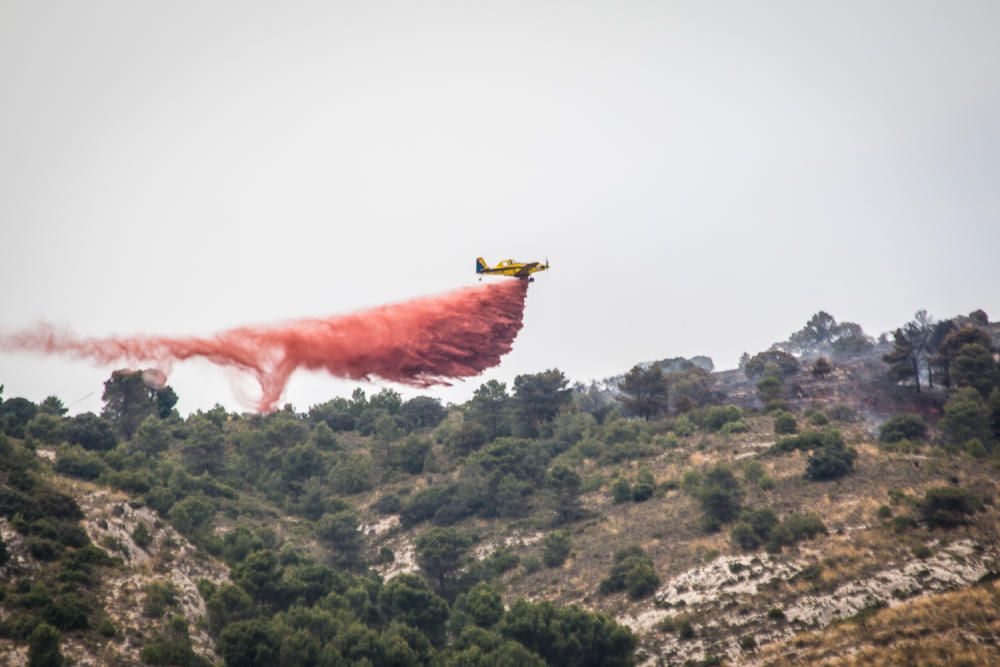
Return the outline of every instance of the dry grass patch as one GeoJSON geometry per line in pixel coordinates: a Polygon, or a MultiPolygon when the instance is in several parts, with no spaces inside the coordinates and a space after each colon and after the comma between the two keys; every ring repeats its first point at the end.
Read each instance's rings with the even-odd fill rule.
{"type": "Polygon", "coordinates": [[[765,648],[760,655],[761,664],[781,666],[805,664],[836,665],[942,665],[979,665],[1000,664],[1000,581],[958,591],[923,597],[843,623],[831,626],[822,631],[800,634],[786,642],[765,648]]]}

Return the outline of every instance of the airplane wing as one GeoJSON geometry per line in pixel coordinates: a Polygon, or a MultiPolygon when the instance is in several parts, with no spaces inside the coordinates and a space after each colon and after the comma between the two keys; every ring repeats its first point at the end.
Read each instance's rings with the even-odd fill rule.
{"type": "Polygon", "coordinates": [[[525,265],[519,269],[515,276],[520,277],[530,275],[531,269],[538,266],[539,262],[532,262],[525,265]]]}

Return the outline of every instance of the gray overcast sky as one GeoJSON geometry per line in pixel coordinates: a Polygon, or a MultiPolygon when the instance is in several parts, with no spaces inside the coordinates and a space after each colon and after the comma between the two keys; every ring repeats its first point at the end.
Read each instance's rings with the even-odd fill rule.
{"type": "MultiPolygon", "coordinates": [[[[340,313],[474,283],[474,258],[550,258],[554,268],[530,288],[525,327],[504,364],[483,376],[503,379],[555,366],[580,381],[621,372],[639,360],[707,353],[723,368],[785,336],[821,307],[876,334],[906,320],[919,307],[943,317],[981,307],[1000,318],[1000,2],[273,2],[0,2],[0,328],[7,331],[45,320],[72,326],[79,334],[205,334],[236,325],[340,313]]],[[[8,397],[58,395],[78,410],[98,408],[101,384],[111,370],[72,360],[0,353],[0,376],[8,397]]],[[[205,362],[176,365],[171,379],[184,412],[216,403],[236,408],[227,373],[205,362]]],[[[286,395],[299,409],[354,388],[326,376],[298,373],[286,395]]],[[[464,400],[480,382],[429,392],[448,400],[464,400]]]]}

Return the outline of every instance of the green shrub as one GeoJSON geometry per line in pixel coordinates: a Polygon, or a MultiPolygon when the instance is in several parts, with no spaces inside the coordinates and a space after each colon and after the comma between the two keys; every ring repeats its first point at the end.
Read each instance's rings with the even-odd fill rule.
{"type": "Polygon", "coordinates": [[[701,523],[703,530],[716,531],[724,524],[736,518],[741,508],[743,493],[738,480],[727,466],[718,465],[707,470],[704,476],[686,476],[684,486],[701,503],[703,514],[701,523]]]}
{"type": "Polygon", "coordinates": [[[827,529],[819,517],[808,513],[792,513],[783,520],[772,532],[768,541],[768,549],[775,552],[780,551],[783,547],[793,545],[800,541],[827,534],[827,529]]]}
{"type": "Polygon", "coordinates": [[[735,422],[740,421],[742,417],[742,411],[738,406],[732,405],[724,406],[710,406],[704,409],[701,415],[701,424],[706,430],[713,431],[718,431],[728,424],[735,422]]]}
{"type": "Polygon", "coordinates": [[[410,527],[424,521],[432,518],[439,509],[453,501],[457,495],[458,489],[457,484],[442,484],[427,487],[413,494],[404,505],[401,512],[401,522],[406,527],[410,527]]]}
{"type": "Polygon", "coordinates": [[[964,449],[967,454],[973,458],[981,459],[986,457],[988,453],[981,440],[974,438],[965,443],[964,449]]]}
{"type": "Polygon", "coordinates": [[[841,443],[834,445],[828,445],[813,451],[807,462],[805,477],[812,480],[821,481],[836,479],[849,474],[852,470],[857,454],[853,448],[847,448],[841,443]]]}
{"type": "Polygon", "coordinates": [[[446,443],[451,450],[459,455],[465,455],[477,450],[490,441],[490,433],[486,428],[478,422],[469,420],[471,421],[464,421],[461,426],[448,436],[446,443]]]}
{"type": "Polygon", "coordinates": [[[25,545],[30,555],[34,558],[41,561],[53,561],[61,555],[63,549],[61,544],[53,540],[34,536],[30,536],[25,541],[25,545]]]}
{"type": "Polygon", "coordinates": [[[915,557],[919,559],[924,559],[929,558],[932,554],[931,549],[921,542],[917,544],[912,547],[912,552],[915,557]]]}
{"type": "Polygon", "coordinates": [[[152,581],[145,587],[144,592],[143,614],[150,618],[161,618],[167,609],[176,605],[178,601],[178,589],[171,581],[152,581]]]}
{"type": "Polygon", "coordinates": [[[738,522],[731,528],[730,536],[732,543],[736,546],[747,551],[755,549],[760,545],[761,541],[757,534],[748,523],[738,522]]]}
{"type": "Polygon", "coordinates": [[[790,413],[782,411],[776,414],[774,418],[774,432],[777,434],[795,434],[798,430],[798,426],[795,417],[790,413]]]}
{"type": "Polygon", "coordinates": [[[810,411],[807,415],[809,421],[811,425],[816,426],[824,426],[829,424],[829,419],[823,412],[819,411],[810,411]]]}
{"type": "MultiPolygon", "coordinates": [[[[501,636],[515,641],[540,655],[548,665],[590,665],[594,664],[621,665],[633,664],[633,654],[637,641],[631,631],[617,623],[607,615],[591,612],[577,605],[560,607],[549,601],[534,603],[518,599],[506,612],[498,627],[501,636]]],[[[494,664],[536,666],[538,662],[528,662],[523,655],[518,655],[502,662],[488,660],[469,664],[494,664]]]]}
{"type": "Polygon", "coordinates": [[[915,518],[907,515],[900,515],[892,518],[890,525],[893,531],[898,534],[901,534],[909,530],[917,527],[917,522],[915,518]]]}
{"type": "Polygon", "coordinates": [[[792,581],[799,580],[814,581],[819,579],[824,569],[822,564],[818,563],[814,563],[805,567],[792,577],[792,581]]]}
{"type": "Polygon", "coordinates": [[[784,621],[786,618],[786,616],[782,609],[775,607],[771,607],[768,612],[767,615],[770,620],[779,621],[784,621]]]}
{"type": "Polygon", "coordinates": [[[380,496],[375,505],[375,508],[380,514],[387,515],[397,514],[401,512],[402,508],[402,502],[396,494],[391,493],[380,496]]]}
{"type": "Polygon", "coordinates": [[[105,617],[98,622],[95,629],[103,637],[110,639],[114,638],[118,636],[118,631],[109,618],[105,617]]]}
{"type": "Polygon", "coordinates": [[[756,385],[757,393],[766,410],[776,410],[780,408],[784,405],[785,390],[784,384],[780,377],[773,376],[769,376],[760,380],[756,385]]]}
{"type": "Polygon", "coordinates": [[[164,632],[156,634],[142,649],[140,656],[145,664],[181,667],[211,667],[212,663],[193,651],[186,620],[183,616],[175,615],[170,619],[164,632]]]}
{"type": "Polygon", "coordinates": [[[695,430],[694,426],[686,415],[681,414],[673,420],[672,427],[673,433],[680,437],[687,437],[693,434],[695,430]]]}
{"type": "Polygon", "coordinates": [[[843,422],[851,422],[856,421],[858,417],[856,411],[848,405],[844,404],[836,404],[827,408],[827,414],[832,420],[843,422]]]}
{"type": "Polygon", "coordinates": [[[632,489],[628,480],[623,477],[618,477],[612,485],[612,495],[615,503],[621,503],[626,502],[632,499],[632,489]]]}
{"type": "Polygon", "coordinates": [[[460,596],[455,606],[468,615],[472,622],[481,627],[486,628],[493,627],[503,617],[504,607],[500,593],[496,588],[484,582],[480,582],[474,586],[466,593],[460,596]]]}
{"type": "Polygon", "coordinates": [[[144,522],[139,521],[132,533],[132,538],[136,545],[146,551],[153,541],[152,535],[144,522]]]}
{"type": "Polygon", "coordinates": [[[58,448],[56,462],[54,468],[56,472],[69,476],[87,480],[94,480],[107,470],[107,467],[98,455],[90,452],[78,446],[65,446],[58,448]]]}
{"type": "Polygon", "coordinates": [[[48,445],[54,445],[59,443],[63,440],[64,434],[63,420],[61,418],[51,414],[39,413],[29,420],[25,427],[25,435],[27,439],[48,445]]]}
{"type": "Polygon", "coordinates": [[[765,508],[763,509],[749,509],[741,512],[738,523],[735,524],[731,531],[731,539],[734,545],[749,551],[757,548],[768,541],[774,528],[778,525],[778,518],[772,510],[765,508]]]}
{"type": "Polygon", "coordinates": [[[529,556],[522,559],[521,564],[525,574],[531,574],[538,571],[542,568],[542,562],[540,558],[533,556],[529,556]]]}
{"type": "Polygon", "coordinates": [[[844,445],[843,438],[838,430],[825,430],[823,431],[808,431],[792,437],[782,439],[772,446],[767,453],[771,455],[782,454],[794,451],[808,451],[830,446],[844,445]]]}
{"type": "Polygon", "coordinates": [[[766,476],[766,471],[762,463],[756,460],[750,459],[743,464],[743,477],[746,482],[752,484],[759,484],[760,480],[766,476]]]}
{"type": "Polygon", "coordinates": [[[749,431],[749,428],[746,423],[741,420],[728,422],[721,427],[720,432],[724,434],[728,434],[745,433],[749,431]]]}
{"type": "Polygon", "coordinates": [[[632,488],[632,500],[635,502],[642,502],[651,498],[655,490],[655,480],[649,469],[643,468],[638,474],[636,483],[632,488]]]}
{"type": "Polygon", "coordinates": [[[677,435],[674,433],[669,433],[665,435],[659,435],[654,438],[654,442],[661,448],[665,450],[671,450],[676,449],[680,446],[681,442],[677,435]]]}
{"type": "Polygon", "coordinates": [[[65,663],[60,648],[60,634],[55,628],[46,623],[39,623],[31,632],[29,638],[28,663],[29,667],[60,667],[65,663]]]}
{"type": "Polygon", "coordinates": [[[962,446],[971,439],[978,439],[984,443],[989,441],[992,435],[991,424],[992,412],[978,391],[970,387],[964,387],[955,392],[944,406],[944,413],[939,423],[940,427],[946,438],[952,445],[962,446]]]}
{"type": "Polygon", "coordinates": [[[634,600],[640,599],[654,592],[660,583],[660,579],[656,573],[654,568],[651,562],[644,562],[636,565],[629,570],[625,578],[625,587],[630,598],[634,600]]]}
{"type": "Polygon", "coordinates": [[[811,370],[811,374],[816,378],[823,379],[833,371],[833,366],[826,357],[819,357],[814,363],[811,370]]]}
{"type": "Polygon", "coordinates": [[[756,354],[749,359],[743,368],[745,375],[751,380],[765,375],[775,377],[786,376],[794,374],[799,371],[800,363],[793,355],[777,350],[770,350],[756,354]]]}
{"type": "Polygon", "coordinates": [[[881,425],[879,432],[879,438],[880,442],[889,444],[898,442],[902,440],[917,440],[922,439],[926,436],[927,426],[919,416],[912,414],[901,414],[894,416],[881,425]]]}
{"type": "Polygon", "coordinates": [[[571,549],[571,541],[568,533],[563,530],[557,530],[546,535],[543,541],[543,561],[546,566],[552,568],[561,566],[569,556],[571,549]]]}
{"type": "Polygon", "coordinates": [[[498,577],[504,573],[511,570],[520,564],[520,558],[514,553],[505,549],[498,549],[482,560],[480,563],[487,578],[498,577]]]}
{"type": "Polygon", "coordinates": [[[916,505],[921,518],[933,527],[949,528],[967,523],[970,516],[984,508],[981,500],[971,493],[958,487],[937,487],[927,491],[924,498],[916,505]]]}
{"type": "Polygon", "coordinates": [[[348,495],[361,493],[372,489],[372,472],[370,459],[358,456],[345,456],[330,469],[329,480],[331,487],[335,492],[348,495]]]}
{"type": "Polygon", "coordinates": [[[608,575],[600,584],[599,591],[603,594],[626,590],[631,598],[638,599],[645,596],[654,591],[660,582],[649,556],[638,546],[632,546],[616,552],[612,567],[608,575]]]}
{"type": "Polygon", "coordinates": [[[655,627],[659,631],[665,633],[672,633],[677,631],[680,620],[678,617],[670,616],[665,616],[658,621],[655,627]]]}
{"type": "Polygon", "coordinates": [[[638,481],[632,488],[632,498],[633,502],[644,502],[653,496],[656,487],[648,482],[638,481]]]}

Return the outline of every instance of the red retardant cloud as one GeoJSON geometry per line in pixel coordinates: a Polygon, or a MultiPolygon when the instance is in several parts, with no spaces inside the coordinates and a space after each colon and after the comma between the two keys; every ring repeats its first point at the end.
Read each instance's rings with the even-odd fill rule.
{"type": "Polygon", "coordinates": [[[514,339],[521,328],[528,283],[523,280],[505,280],[342,316],[298,321],[282,325],[231,329],[206,338],[191,337],[181,338],[144,336],[88,339],[45,325],[0,338],[0,347],[10,350],[30,350],[91,359],[102,365],[124,362],[154,362],[169,369],[171,363],[197,357],[253,374],[260,386],[261,396],[255,408],[268,412],[276,406],[292,373],[297,369],[324,370],[335,376],[363,381],[376,377],[410,386],[425,387],[475,375],[498,364],[502,356],[511,350],[514,339]]]}

